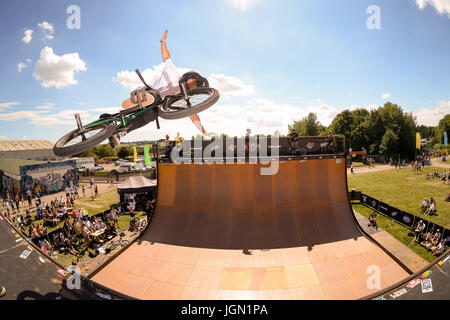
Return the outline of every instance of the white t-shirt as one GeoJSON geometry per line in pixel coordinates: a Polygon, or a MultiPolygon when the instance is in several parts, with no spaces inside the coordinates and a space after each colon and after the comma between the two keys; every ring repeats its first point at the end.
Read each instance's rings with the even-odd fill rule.
{"type": "Polygon", "coordinates": [[[180,91],[178,82],[181,77],[177,69],[173,63],[171,59],[167,59],[164,63],[164,65],[161,77],[155,82],[149,85],[153,88],[159,90],[162,99],[167,95],[174,95],[179,93],[180,91]]]}

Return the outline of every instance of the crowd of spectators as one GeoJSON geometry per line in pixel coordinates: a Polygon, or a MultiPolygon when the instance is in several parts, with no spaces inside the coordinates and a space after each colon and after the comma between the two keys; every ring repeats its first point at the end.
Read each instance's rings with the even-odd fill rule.
{"type": "Polygon", "coordinates": [[[450,170],[447,175],[446,169],[440,173],[437,171],[431,172],[426,175],[426,179],[439,179],[445,183],[447,183],[446,182],[450,184],[450,170]]]}
{"type": "Polygon", "coordinates": [[[423,201],[421,205],[421,213],[428,216],[428,215],[432,215],[436,213],[437,209],[436,208],[436,202],[434,198],[432,197],[431,196],[429,201],[426,197],[423,201]]]}
{"type": "MultiPolygon", "coordinates": [[[[0,197],[0,207],[7,218],[20,229],[21,233],[39,246],[42,251],[50,255],[54,255],[58,253],[73,255],[79,257],[89,248],[96,248],[103,243],[111,239],[118,234],[119,224],[118,220],[119,210],[113,208],[108,212],[89,217],[88,212],[84,209],[74,209],[74,200],[80,198],[80,190],[85,196],[85,187],[68,186],[61,195],[50,201],[47,196],[45,203],[38,194],[31,194],[34,198],[23,197],[20,193],[13,194],[6,193],[0,197]],[[58,226],[63,226],[49,233],[49,228],[54,228],[58,226]],[[34,199],[34,209],[33,206],[32,199],[34,199]],[[18,199],[18,204],[14,199],[18,199]]],[[[124,207],[130,210],[130,231],[138,220],[134,214],[137,204],[151,218],[154,208],[154,201],[147,200],[150,194],[134,194],[126,198],[129,205],[124,207]]],[[[91,188],[94,197],[98,197],[98,186],[92,183],[91,188]]]]}

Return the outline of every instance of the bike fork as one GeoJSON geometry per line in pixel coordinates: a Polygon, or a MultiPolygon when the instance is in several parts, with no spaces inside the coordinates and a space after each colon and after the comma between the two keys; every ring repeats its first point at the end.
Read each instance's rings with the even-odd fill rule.
{"type": "Polygon", "coordinates": [[[75,115],[76,123],[78,128],[81,133],[82,140],[85,141],[86,139],[86,138],[83,131],[84,131],[80,116],[77,112],[75,115]]]}
{"type": "Polygon", "coordinates": [[[190,98],[187,93],[187,91],[186,84],[183,82],[180,87],[181,87],[181,92],[189,108],[191,105],[189,99],[190,98]]]}

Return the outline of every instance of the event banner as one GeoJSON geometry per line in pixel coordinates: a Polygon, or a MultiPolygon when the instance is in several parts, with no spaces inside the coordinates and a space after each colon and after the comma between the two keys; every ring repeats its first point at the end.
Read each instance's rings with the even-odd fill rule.
{"type": "Polygon", "coordinates": [[[439,228],[444,237],[449,239],[450,242],[450,231],[445,229],[441,226],[431,223],[422,217],[413,215],[413,214],[400,210],[383,202],[361,193],[361,201],[365,204],[379,211],[383,214],[400,223],[406,226],[411,228],[415,228],[417,224],[422,220],[425,224],[425,228],[423,232],[424,234],[430,231],[434,234],[439,228]]]}
{"type": "Polygon", "coordinates": [[[151,160],[149,151],[150,149],[148,145],[145,145],[144,148],[144,164],[148,166],[152,165],[151,164],[151,160]]]}

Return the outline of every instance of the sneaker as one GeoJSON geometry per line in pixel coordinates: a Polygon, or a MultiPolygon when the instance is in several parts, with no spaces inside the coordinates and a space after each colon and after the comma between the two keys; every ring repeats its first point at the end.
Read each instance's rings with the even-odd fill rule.
{"type": "Polygon", "coordinates": [[[120,144],[120,138],[118,134],[114,134],[113,136],[109,137],[110,146],[113,148],[119,146],[120,144]]]}
{"type": "Polygon", "coordinates": [[[0,286],[0,297],[4,296],[5,294],[6,296],[6,290],[4,286],[0,286]]]}
{"type": "Polygon", "coordinates": [[[127,133],[123,131],[116,134],[115,134],[108,138],[108,139],[112,148],[116,147],[120,145],[120,141],[121,137],[125,136],[126,134],[127,133]]]}

